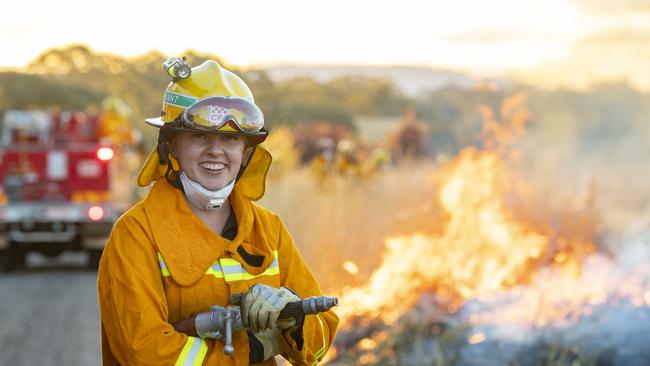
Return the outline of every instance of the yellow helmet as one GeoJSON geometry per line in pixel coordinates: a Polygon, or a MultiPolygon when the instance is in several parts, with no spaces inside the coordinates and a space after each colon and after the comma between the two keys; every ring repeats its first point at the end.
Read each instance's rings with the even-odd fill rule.
{"type": "MultiPolygon", "coordinates": [[[[260,109],[255,105],[252,93],[244,81],[232,72],[222,67],[215,61],[209,60],[191,69],[181,59],[170,59],[163,64],[163,68],[173,79],[164,91],[162,112],[160,117],[146,119],[147,124],[161,129],[159,140],[157,145],[150,154],[138,177],[138,185],[144,187],[165,175],[167,169],[163,166],[169,164],[176,170],[177,163],[167,152],[162,143],[167,134],[174,131],[197,130],[218,133],[245,135],[249,146],[255,146],[264,141],[268,133],[264,126],[264,118],[260,109]],[[172,67],[181,65],[187,69],[180,72],[172,67]]],[[[264,180],[271,161],[270,155],[266,149],[256,149],[248,164],[247,171],[264,171],[264,180]],[[263,160],[264,167],[251,167],[254,163],[258,163],[263,160]]],[[[262,182],[262,190],[260,194],[252,194],[252,199],[258,199],[264,192],[264,182],[262,182]]]]}
{"type": "MultiPolygon", "coordinates": [[[[176,124],[172,128],[179,130],[190,129],[206,130],[219,133],[239,133],[253,139],[255,144],[263,141],[267,134],[264,128],[264,119],[261,110],[255,105],[253,96],[249,88],[243,80],[233,73],[220,66],[216,61],[209,60],[185,73],[185,78],[175,77],[165,90],[161,117],[145,119],[147,123],[155,127],[163,127],[168,123],[176,124]]],[[[173,59],[179,62],[184,62],[178,59],[173,59]]]]}
{"type": "Polygon", "coordinates": [[[112,95],[102,100],[101,104],[101,108],[104,113],[112,113],[115,115],[122,117],[127,118],[131,116],[131,109],[125,101],[115,95],[112,95]]]}

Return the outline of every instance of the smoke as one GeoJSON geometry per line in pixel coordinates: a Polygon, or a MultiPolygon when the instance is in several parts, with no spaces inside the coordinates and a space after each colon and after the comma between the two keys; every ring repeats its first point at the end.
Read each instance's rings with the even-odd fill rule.
{"type": "Polygon", "coordinates": [[[481,334],[486,341],[473,345],[469,337],[461,349],[466,361],[480,356],[497,364],[511,364],[515,361],[521,365],[544,364],[562,359],[568,364],[577,361],[581,364],[610,365],[643,365],[650,354],[646,346],[649,339],[647,331],[650,327],[650,293],[647,288],[650,281],[650,272],[645,264],[650,256],[650,229],[633,237],[628,238],[615,258],[596,253],[585,259],[581,276],[571,286],[563,287],[563,282],[554,281],[552,270],[542,274],[535,287],[516,288],[489,301],[474,301],[466,304],[458,315],[460,323],[476,323],[468,334],[481,334]],[[547,324],[536,324],[526,321],[530,314],[540,310],[535,307],[546,307],[544,312],[564,315],[547,324]],[[521,306],[531,294],[538,298],[527,306],[521,306]],[[555,303],[545,302],[545,298],[555,298],[555,303]],[[480,323],[476,321],[477,314],[482,314],[480,323]],[[527,312],[528,314],[517,314],[517,310],[527,312]],[[593,292],[594,287],[600,291],[593,292]]]}
{"type": "Polygon", "coordinates": [[[548,200],[560,205],[572,200],[594,199],[591,204],[601,220],[604,244],[609,244],[620,237],[644,230],[650,222],[650,168],[647,158],[650,154],[650,125],[647,118],[650,113],[646,96],[638,94],[625,87],[608,86],[583,94],[556,92],[536,92],[528,100],[533,117],[529,128],[518,144],[522,154],[518,168],[526,178],[548,194],[548,200]]]}

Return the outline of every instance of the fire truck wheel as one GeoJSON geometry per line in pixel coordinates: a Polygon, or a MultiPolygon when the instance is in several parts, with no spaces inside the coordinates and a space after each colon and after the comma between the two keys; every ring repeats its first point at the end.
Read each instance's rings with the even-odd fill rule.
{"type": "Polygon", "coordinates": [[[10,254],[8,250],[0,250],[0,271],[4,272],[8,272],[10,269],[8,266],[9,260],[9,256],[10,254]]]}
{"type": "Polygon", "coordinates": [[[100,261],[102,253],[102,250],[88,250],[88,267],[93,269],[97,269],[99,266],[100,261]]]}
{"type": "Polygon", "coordinates": [[[11,272],[17,269],[25,266],[26,260],[26,251],[20,248],[11,245],[8,249],[3,251],[0,260],[3,271],[7,272],[11,272]]]}

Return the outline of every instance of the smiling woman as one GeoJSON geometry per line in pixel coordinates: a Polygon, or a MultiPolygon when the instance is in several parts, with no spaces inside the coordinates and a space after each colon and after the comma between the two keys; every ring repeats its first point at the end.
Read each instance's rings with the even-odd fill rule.
{"type": "MultiPolygon", "coordinates": [[[[237,76],[213,61],[207,61],[182,77],[175,77],[164,92],[162,117],[148,119],[147,123],[160,129],[158,144],[148,158],[138,178],[138,184],[143,187],[155,183],[146,198],[122,216],[115,225],[100,264],[98,282],[104,365],[154,365],[247,365],[251,363],[275,365],[274,356],[281,354],[294,365],[313,365],[322,360],[333,340],[338,322],[338,316],[322,307],[319,314],[280,316],[286,306],[309,297],[321,296],[319,287],[279,217],[253,202],[263,197],[271,156],[262,143],[268,134],[264,126],[264,117],[247,85],[237,76]],[[228,306],[235,297],[240,307],[228,306]]],[[[177,59],[167,65],[184,61],[177,59]]]]}
{"type": "Polygon", "coordinates": [[[246,142],[243,137],[235,135],[215,134],[204,132],[180,132],[175,136],[171,151],[172,156],[178,160],[182,172],[191,180],[199,184],[206,189],[214,191],[222,189],[234,181],[241,167],[246,146],[246,142]]]}

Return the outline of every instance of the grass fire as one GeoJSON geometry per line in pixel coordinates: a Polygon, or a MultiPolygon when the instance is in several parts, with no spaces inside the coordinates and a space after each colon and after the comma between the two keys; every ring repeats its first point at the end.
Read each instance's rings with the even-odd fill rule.
{"type": "Polygon", "coordinates": [[[311,173],[303,169],[277,177],[271,189],[283,191],[267,203],[284,214],[310,262],[317,264],[317,275],[325,280],[325,290],[340,296],[341,329],[334,349],[328,356],[328,364],[409,365],[531,365],[535,364],[584,365],[634,364],[621,349],[625,331],[603,340],[600,334],[609,332],[611,317],[621,318],[618,322],[630,322],[650,316],[650,278],[642,262],[623,261],[629,248],[615,256],[602,242],[602,222],[595,206],[593,186],[571,196],[550,199],[547,187],[524,179],[519,141],[524,136],[527,122],[532,118],[524,95],[518,94],[504,100],[499,111],[480,107],[484,122],[482,146],[466,148],[452,158],[435,162],[407,161],[363,181],[343,176],[329,177],[328,181],[309,179],[311,173]]]}

